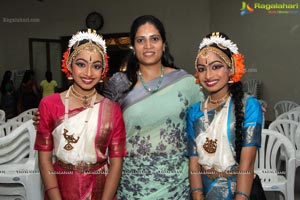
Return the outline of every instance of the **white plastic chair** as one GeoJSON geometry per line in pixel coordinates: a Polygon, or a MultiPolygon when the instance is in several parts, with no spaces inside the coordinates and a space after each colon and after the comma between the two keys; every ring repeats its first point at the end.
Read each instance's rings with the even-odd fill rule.
{"type": "Polygon", "coordinates": [[[4,137],[0,137],[0,172],[5,172],[0,174],[0,196],[10,195],[21,196],[28,200],[39,200],[43,199],[41,178],[38,169],[38,161],[37,152],[33,149],[35,140],[36,132],[31,120],[29,120],[4,137]],[[7,188],[11,187],[9,191],[7,188]]]}
{"type": "Polygon", "coordinates": [[[260,95],[261,91],[259,91],[263,88],[261,88],[262,82],[255,79],[250,79],[252,80],[247,80],[243,83],[244,91],[250,95],[256,97],[256,98],[260,98],[261,94],[260,95]]]}
{"type": "Polygon", "coordinates": [[[32,119],[34,115],[34,113],[39,109],[37,108],[31,108],[33,109],[29,109],[21,113],[17,116],[13,118],[7,120],[10,121],[25,122],[32,119]]]}
{"type": "Polygon", "coordinates": [[[0,195],[0,199],[3,200],[27,200],[25,199],[24,198],[24,197],[19,195],[9,196],[4,195],[0,195]]]}
{"type": "Polygon", "coordinates": [[[0,125],[5,123],[6,118],[5,111],[0,109],[0,125]]]}
{"type": "Polygon", "coordinates": [[[300,111],[300,104],[299,106],[294,108],[291,110],[289,111],[300,111]]]}
{"type": "Polygon", "coordinates": [[[297,107],[299,107],[299,105],[295,102],[287,100],[283,100],[279,101],[275,104],[273,108],[275,113],[275,118],[276,118],[283,113],[287,112],[297,107]]]}
{"type": "Polygon", "coordinates": [[[270,130],[274,130],[279,132],[285,136],[290,140],[292,144],[295,149],[296,157],[296,169],[299,165],[300,167],[300,123],[292,120],[282,119],[284,120],[276,120],[271,123],[269,127],[270,130]]]}
{"type": "Polygon", "coordinates": [[[260,176],[262,185],[265,191],[276,191],[281,192],[286,200],[294,200],[294,195],[295,173],[295,151],[292,144],[287,137],[276,131],[267,129],[262,129],[261,148],[259,148],[256,158],[255,165],[255,172],[260,176]],[[277,167],[277,156],[281,149],[285,151],[286,159],[285,165],[286,169],[284,172],[279,170],[277,167]]]}
{"type": "Polygon", "coordinates": [[[300,107],[297,107],[287,112],[283,113],[276,118],[276,120],[279,119],[277,120],[281,119],[279,120],[283,119],[294,120],[292,121],[300,122],[300,107]]]}
{"type": "Polygon", "coordinates": [[[21,122],[13,121],[9,121],[1,125],[0,126],[0,137],[3,137],[9,134],[18,127],[24,123],[21,122]]]}

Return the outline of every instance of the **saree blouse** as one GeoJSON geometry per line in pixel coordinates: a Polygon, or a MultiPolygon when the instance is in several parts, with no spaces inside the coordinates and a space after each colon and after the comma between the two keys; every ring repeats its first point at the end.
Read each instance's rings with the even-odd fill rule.
{"type": "MultiPolygon", "coordinates": [[[[58,131],[56,127],[64,126],[64,115],[65,107],[61,99],[60,94],[56,93],[45,98],[43,98],[39,106],[39,110],[41,117],[40,122],[37,128],[37,133],[35,145],[35,150],[46,151],[50,151],[54,150],[54,153],[61,155],[63,161],[73,164],[83,161],[93,163],[97,162],[101,158],[105,157],[107,147],[108,149],[108,157],[122,157],[126,155],[125,139],[126,137],[124,123],[121,110],[118,104],[113,102],[106,98],[95,104],[88,126],[86,134],[79,137],[83,141],[72,145],[75,147],[69,152],[64,149],[62,144],[67,143],[62,135],[62,131],[58,131]]],[[[80,114],[88,112],[88,109],[80,108],[69,111],[70,130],[77,131],[82,129],[83,125],[82,120],[85,120],[85,116],[81,117],[80,114]]]]}
{"type": "MultiPolygon", "coordinates": [[[[247,96],[244,100],[245,104],[243,129],[242,132],[243,138],[242,147],[249,146],[255,146],[260,147],[261,137],[262,114],[261,107],[259,102],[255,97],[247,96]]],[[[195,139],[201,131],[200,130],[205,131],[204,120],[204,112],[200,109],[202,106],[200,101],[191,107],[188,112],[187,119],[187,135],[188,143],[187,156],[198,156],[196,146],[195,139]]],[[[229,104],[229,112],[227,126],[227,137],[230,142],[231,148],[235,148],[235,120],[234,107],[232,99],[229,104]]],[[[210,110],[208,112],[208,116],[209,124],[213,119],[215,114],[215,110],[210,110]]]]}

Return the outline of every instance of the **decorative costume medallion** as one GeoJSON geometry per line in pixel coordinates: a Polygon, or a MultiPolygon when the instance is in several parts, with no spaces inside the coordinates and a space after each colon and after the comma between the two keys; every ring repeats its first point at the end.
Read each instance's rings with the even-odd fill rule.
{"type": "Polygon", "coordinates": [[[73,149],[74,147],[70,144],[73,143],[77,143],[80,137],[79,136],[76,138],[75,139],[73,135],[68,135],[67,132],[68,134],[68,130],[66,129],[64,129],[63,137],[64,135],[64,137],[67,141],[67,143],[64,147],[65,150],[69,151],[73,149]]]}
{"type": "Polygon", "coordinates": [[[217,139],[213,140],[214,139],[208,139],[210,138],[206,137],[206,140],[204,144],[203,145],[204,150],[208,153],[215,153],[217,148],[217,139]]]}

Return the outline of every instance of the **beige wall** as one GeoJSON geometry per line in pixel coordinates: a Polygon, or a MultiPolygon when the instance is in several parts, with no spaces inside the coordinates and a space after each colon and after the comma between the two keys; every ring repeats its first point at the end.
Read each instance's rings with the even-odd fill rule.
{"type": "MultiPolygon", "coordinates": [[[[263,97],[268,103],[269,107],[266,118],[271,121],[274,115],[272,108],[277,100],[288,99],[300,103],[300,90],[297,83],[300,70],[298,59],[298,55],[300,44],[300,13],[293,15],[271,15],[258,11],[244,16],[240,16],[241,0],[235,0],[222,1],[218,0],[191,0],[187,1],[157,0],[148,1],[144,0],[111,0],[107,1],[101,0],[46,0],[42,2],[35,0],[26,1],[18,0],[0,0],[0,75],[2,80],[3,72],[7,69],[23,69],[29,67],[28,38],[40,38],[57,39],[61,36],[70,35],[79,29],[83,28],[86,15],[92,11],[99,11],[104,17],[105,23],[101,33],[109,33],[128,32],[133,19],[142,14],[153,14],[160,18],[165,25],[171,50],[175,58],[177,65],[192,73],[195,55],[201,38],[211,31],[222,31],[228,34],[232,40],[239,44],[240,51],[245,54],[245,59],[247,67],[256,72],[248,72],[244,80],[254,78],[263,81],[264,87],[263,97]],[[39,23],[10,23],[4,22],[4,18],[30,17],[39,19],[39,23]]],[[[292,2],[300,4],[300,0],[292,2]]],[[[268,0],[260,0],[261,3],[268,0]]]]}
{"type": "Polygon", "coordinates": [[[2,74],[7,68],[12,69],[16,69],[29,68],[28,37],[36,38],[59,39],[60,36],[68,36],[80,29],[85,28],[85,18],[87,14],[93,11],[100,12],[104,18],[104,25],[100,32],[105,33],[112,33],[129,32],[130,26],[133,20],[138,16],[144,14],[152,14],[161,19],[166,28],[169,45],[174,56],[176,63],[179,67],[184,68],[193,73],[193,60],[195,56],[199,40],[203,35],[209,31],[209,0],[189,0],[189,4],[183,1],[159,0],[145,1],[147,0],[130,0],[126,1],[122,0],[88,0],[84,1],[80,0],[45,0],[42,2],[35,0],[26,1],[18,0],[1,0],[0,3],[0,64],[0,74],[2,80],[2,74]],[[10,23],[4,22],[4,18],[20,18],[36,18],[41,22],[33,23],[10,23]]]}
{"type": "MultiPolygon", "coordinates": [[[[267,14],[266,11],[256,10],[252,13],[242,16],[239,12],[241,5],[240,1],[229,1],[211,0],[211,24],[210,29],[225,32],[238,44],[241,52],[245,54],[245,58],[246,66],[252,70],[257,70],[257,72],[248,72],[244,79],[257,79],[262,81],[264,85],[263,99],[267,101],[269,108],[266,114],[267,120],[273,120],[274,116],[273,107],[276,102],[280,100],[287,99],[300,103],[300,90],[299,86],[300,66],[299,58],[300,36],[300,7],[297,14],[279,14],[275,15],[267,14]],[[227,3],[229,2],[238,2],[236,3],[227,3]]],[[[268,2],[274,3],[274,1],[261,0],[253,2],[268,2]]],[[[287,3],[291,1],[281,0],[277,3],[287,3]]],[[[300,1],[293,1],[291,2],[300,4],[300,1]]],[[[247,1],[251,5],[253,1],[247,1]]]]}

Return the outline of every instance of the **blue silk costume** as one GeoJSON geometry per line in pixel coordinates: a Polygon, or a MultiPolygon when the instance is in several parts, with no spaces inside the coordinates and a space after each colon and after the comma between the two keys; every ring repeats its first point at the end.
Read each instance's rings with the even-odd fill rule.
{"type": "MultiPolygon", "coordinates": [[[[244,108],[244,120],[242,133],[243,135],[242,147],[248,147],[253,146],[260,147],[261,139],[261,133],[262,115],[261,106],[259,102],[256,98],[246,95],[243,100],[244,108]]],[[[204,189],[205,199],[221,200],[228,199],[233,199],[236,186],[236,175],[231,176],[227,178],[217,178],[213,180],[209,179],[206,174],[201,174],[204,189]]],[[[202,110],[201,111],[202,106],[200,101],[191,107],[188,112],[187,121],[187,139],[188,143],[187,156],[198,156],[196,143],[195,140],[199,134],[205,131],[204,120],[204,114],[202,110]]],[[[229,106],[228,112],[227,131],[227,139],[228,137],[231,152],[235,155],[235,122],[234,105],[231,99],[229,106]]],[[[215,115],[215,110],[209,110],[208,113],[208,119],[210,125],[215,115]]],[[[235,163],[232,167],[232,169],[237,167],[239,163],[235,163]]]]}

